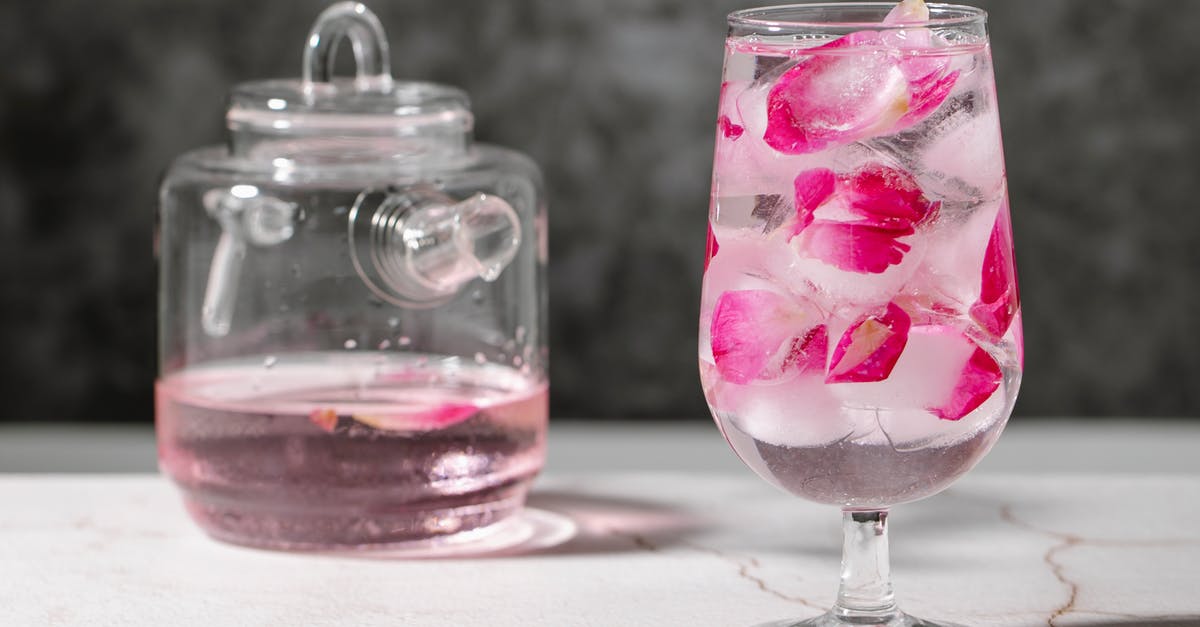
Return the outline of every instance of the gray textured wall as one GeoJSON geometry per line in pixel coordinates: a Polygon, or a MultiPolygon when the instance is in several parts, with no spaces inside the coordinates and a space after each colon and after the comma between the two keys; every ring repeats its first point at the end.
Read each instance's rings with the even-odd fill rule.
{"type": "MultiPolygon", "coordinates": [[[[479,138],[529,152],[547,170],[551,207],[552,376],[554,416],[705,416],[696,373],[694,338],[725,12],[746,5],[727,0],[546,0],[537,2],[373,1],[388,30],[396,76],[458,84],[474,96],[479,138]]],[[[154,366],[154,266],[151,244],[157,178],[174,154],[222,139],[223,100],[230,85],[248,79],[298,76],[302,37],[324,3],[311,0],[43,1],[0,1],[0,375],[1,420],[149,420],[154,366]]],[[[1200,340],[1191,327],[1200,316],[1195,274],[1200,268],[1200,214],[1196,207],[1200,144],[1200,3],[1099,0],[998,0],[981,3],[990,10],[1025,311],[1027,375],[1017,413],[1028,415],[1200,415],[1200,340]]]]}

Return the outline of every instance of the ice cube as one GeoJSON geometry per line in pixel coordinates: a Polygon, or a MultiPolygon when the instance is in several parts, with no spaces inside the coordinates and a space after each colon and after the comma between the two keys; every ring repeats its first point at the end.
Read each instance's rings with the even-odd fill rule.
{"type": "Polygon", "coordinates": [[[728,81],[723,85],[719,116],[728,120],[728,124],[742,129],[736,136],[718,133],[714,164],[714,193],[721,196],[777,195],[789,199],[793,193],[793,179],[799,172],[817,166],[819,162],[810,155],[787,155],[775,151],[763,140],[767,116],[766,105],[769,83],[742,81],[728,81]]]}
{"type": "Polygon", "coordinates": [[[918,232],[896,240],[909,247],[899,262],[878,273],[866,273],[841,269],[816,255],[813,250],[803,248],[807,242],[804,233],[793,240],[793,257],[785,273],[791,282],[804,283],[814,293],[816,302],[826,310],[831,310],[846,307],[862,308],[885,304],[899,294],[918,269],[927,249],[923,233],[918,232]]]}
{"type": "Polygon", "coordinates": [[[877,382],[832,384],[828,386],[832,394],[847,406],[877,413],[880,424],[892,445],[900,449],[927,445],[931,438],[943,439],[960,437],[979,428],[977,421],[988,414],[986,407],[1002,394],[990,393],[982,404],[965,419],[955,422],[939,418],[931,409],[945,407],[955,396],[968,364],[979,350],[978,346],[959,329],[948,325],[923,325],[912,327],[904,350],[887,379],[877,382]]]}
{"type": "Polygon", "coordinates": [[[877,382],[829,384],[832,393],[849,405],[874,408],[905,409],[921,409],[941,403],[950,396],[964,366],[976,347],[961,331],[949,326],[915,326],[909,330],[907,343],[887,378],[877,382]]]}
{"type": "Polygon", "coordinates": [[[734,427],[759,441],[781,446],[804,447],[819,446],[847,438],[853,431],[853,426],[842,419],[839,402],[822,382],[822,376],[818,373],[799,375],[780,383],[741,385],[733,384],[716,377],[705,377],[705,390],[710,406],[719,419],[732,423],[734,427]]]}
{"type": "Polygon", "coordinates": [[[931,253],[926,255],[920,268],[914,273],[909,286],[905,291],[918,296],[926,296],[959,310],[964,311],[979,298],[981,286],[980,276],[992,231],[1002,202],[998,199],[964,208],[957,207],[952,203],[944,204],[937,221],[933,224],[927,237],[928,246],[931,253]]]}
{"type": "MultiPolygon", "coordinates": [[[[997,198],[1003,190],[1004,167],[999,125],[994,108],[994,99],[988,90],[977,84],[974,89],[953,94],[925,121],[896,134],[872,138],[860,143],[901,164],[915,176],[921,188],[933,198],[949,202],[976,203],[997,198]]],[[[980,76],[960,77],[960,85],[968,80],[981,81],[980,76]]]]}

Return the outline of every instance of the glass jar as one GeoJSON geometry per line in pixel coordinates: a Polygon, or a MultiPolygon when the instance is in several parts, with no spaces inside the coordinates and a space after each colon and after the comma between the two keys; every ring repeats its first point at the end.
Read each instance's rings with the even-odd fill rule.
{"type": "Polygon", "coordinates": [[[189,151],[174,162],[162,186],[158,240],[160,271],[160,372],[155,400],[160,466],[182,490],[189,513],[211,536],[234,543],[288,549],[439,545],[481,535],[521,508],[528,488],[543,462],[548,409],[545,293],[546,219],[540,172],[530,160],[514,151],[472,143],[473,119],[465,93],[449,86],[392,80],[386,39],[377,17],[359,3],[341,2],[317,19],[304,50],[303,79],[253,82],[235,87],[227,115],[230,145],[189,151]],[[353,78],[332,78],[334,52],[347,37],[358,68],[353,78]]]}

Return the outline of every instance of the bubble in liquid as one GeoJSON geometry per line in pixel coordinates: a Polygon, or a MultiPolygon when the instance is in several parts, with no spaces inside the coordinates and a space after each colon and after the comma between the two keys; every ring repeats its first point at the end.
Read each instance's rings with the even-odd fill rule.
{"type": "Polygon", "coordinates": [[[411,346],[412,342],[411,338],[407,336],[401,336],[397,338],[397,342],[398,346],[404,347],[411,346]]]}
{"type": "Polygon", "coordinates": [[[482,365],[487,362],[486,356],[481,352],[477,352],[474,357],[475,362],[482,365]]]}
{"type": "Polygon", "coordinates": [[[348,350],[354,350],[357,346],[357,341],[353,339],[349,339],[344,342],[344,348],[348,350]]]}
{"type": "Polygon", "coordinates": [[[379,350],[385,350],[391,347],[391,343],[390,340],[385,339],[380,342],[378,346],[379,350]]]}
{"type": "Polygon", "coordinates": [[[399,319],[396,317],[390,317],[387,322],[390,328],[394,328],[398,327],[399,323],[399,319]]]}
{"type": "Polygon", "coordinates": [[[266,356],[262,365],[266,368],[271,368],[277,363],[278,359],[275,355],[266,356]]]}

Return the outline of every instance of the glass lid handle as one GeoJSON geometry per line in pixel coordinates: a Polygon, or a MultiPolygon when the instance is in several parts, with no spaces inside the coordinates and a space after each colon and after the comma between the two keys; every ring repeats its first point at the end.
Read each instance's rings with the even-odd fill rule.
{"type": "Polygon", "coordinates": [[[306,90],[310,90],[315,82],[331,82],[336,53],[343,37],[349,39],[357,67],[355,81],[360,90],[389,90],[392,81],[387,40],[381,23],[375,14],[360,3],[347,1],[334,4],[322,12],[316,20],[309,34],[303,57],[303,83],[306,90]]]}

